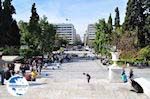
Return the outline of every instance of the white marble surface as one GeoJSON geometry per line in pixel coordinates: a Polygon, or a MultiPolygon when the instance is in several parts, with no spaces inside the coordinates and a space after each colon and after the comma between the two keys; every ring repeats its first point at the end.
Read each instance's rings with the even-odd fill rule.
{"type": "Polygon", "coordinates": [[[108,76],[108,72],[107,68],[104,67],[99,64],[98,61],[77,61],[70,63],[66,63],[62,65],[61,69],[55,70],[43,70],[42,75],[44,77],[37,79],[38,80],[34,83],[30,82],[30,87],[28,91],[24,96],[20,97],[14,97],[7,93],[6,86],[0,86],[0,99],[150,99],[144,94],[138,94],[134,92],[130,91],[131,87],[128,83],[109,83],[107,78],[108,76]],[[86,81],[86,77],[82,74],[84,72],[88,73],[90,74],[92,78],[90,83],[89,85],[86,81]],[[45,74],[49,74],[46,77],[45,74]]]}

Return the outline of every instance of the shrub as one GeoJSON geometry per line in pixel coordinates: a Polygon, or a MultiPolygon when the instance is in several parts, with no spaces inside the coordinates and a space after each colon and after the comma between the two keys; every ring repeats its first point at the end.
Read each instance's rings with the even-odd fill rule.
{"type": "Polygon", "coordinates": [[[4,47],[6,48],[1,48],[1,51],[3,51],[3,54],[6,55],[19,55],[19,48],[17,47],[4,47]]]}
{"type": "Polygon", "coordinates": [[[150,45],[148,46],[147,46],[141,49],[138,53],[138,57],[141,57],[139,58],[150,60],[150,45]]]}
{"type": "Polygon", "coordinates": [[[31,58],[29,57],[41,55],[40,51],[37,50],[35,51],[31,49],[20,49],[20,55],[26,58],[31,58]]]}

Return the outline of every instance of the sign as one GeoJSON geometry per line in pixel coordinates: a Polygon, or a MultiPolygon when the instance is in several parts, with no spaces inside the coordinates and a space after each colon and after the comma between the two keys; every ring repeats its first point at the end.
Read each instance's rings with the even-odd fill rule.
{"type": "Polygon", "coordinates": [[[14,96],[21,96],[25,94],[27,92],[29,85],[26,79],[23,77],[19,75],[14,75],[16,76],[13,76],[8,80],[7,85],[7,89],[10,94],[14,96]]]}

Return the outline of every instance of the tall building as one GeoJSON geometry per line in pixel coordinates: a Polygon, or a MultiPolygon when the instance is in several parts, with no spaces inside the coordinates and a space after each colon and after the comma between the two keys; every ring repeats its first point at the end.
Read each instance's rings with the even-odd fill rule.
{"type": "Polygon", "coordinates": [[[59,37],[63,37],[62,38],[67,40],[68,42],[69,40],[69,44],[73,44],[75,42],[76,36],[76,29],[75,29],[73,24],[69,24],[61,23],[63,24],[58,24],[54,25],[56,26],[56,33],[59,37]]]}
{"type": "Polygon", "coordinates": [[[80,35],[78,34],[76,34],[76,41],[81,42],[82,42],[81,39],[80,35]]]}
{"type": "Polygon", "coordinates": [[[96,28],[94,24],[89,24],[87,30],[88,40],[94,40],[96,36],[95,34],[96,32],[96,28]]]}
{"type": "Polygon", "coordinates": [[[85,36],[86,38],[85,37],[86,41],[86,44],[84,45],[91,45],[94,40],[95,40],[96,34],[95,35],[96,31],[96,28],[94,24],[89,24],[87,28],[85,36]]]}

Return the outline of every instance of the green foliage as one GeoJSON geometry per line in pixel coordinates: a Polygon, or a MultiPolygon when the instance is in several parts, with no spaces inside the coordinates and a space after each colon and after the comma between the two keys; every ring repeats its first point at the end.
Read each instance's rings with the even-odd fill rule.
{"type": "Polygon", "coordinates": [[[144,25],[145,33],[145,45],[149,45],[150,43],[150,14],[147,14],[145,22],[145,27],[144,25]]]}
{"type": "Polygon", "coordinates": [[[78,45],[82,45],[83,43],[82,42],[79,34],[76,34],[75,40],[73,45],[77,46],[78,45]]]}
{"type": "Polygon", "coordinates": [[[112,20],[111,13],[108,20],[108,32],[111,34],[113,30],[112,20]]]}
{"type": "Polygon", "coordinates": [[[150,60],[150,45],[148,46],[147,46],[141,49],[138,53],[140,57],[140,58],[150,60]]]}
{"type": "MultiPolygon", "coordinates": [[[[90,48],[94,48],[95,41],[93,40],[88,40],[88,45],[90,48]]],[[[81,42],[80,45],[82,44],[81,42]]]]}
{"type": "Polygon", "coordinates": [[[35,51],[31,49],[20,49],[20,55],[26,58],[31,58],[32,56],[36,56],[41,55],[41,52],[38,50],[35,51]]]}
{"type": "Polygon", "coordinates": [[[121,55],[120,56],[121,59],[128,59],[128,60],[132,59],[136,59],[137,57],[136,58],[137,54],[137,51],[136,50],[133,50],[129,51],[122,51],[121,55]]]}
{"type": "Polygon", "coordinates": [[[107,24],[106,24],[104,19],[103,19],[98,21],[100,22],[96,24],[96,31],[95,46],[95,50],[97,53],[101,53],[103,55],[108,54],[108,48],[110,44],[109,40],[111,39],[109,38],[110,36],[108,32],[108,29],[107,24]]]}
{"type": "Polygon", "coordinates": [[[81,45],[83,43],[80,41],[76,40],[74,43],[74,45],[81,45]]]}
{"type": "Polygon", "coordinates": [[[124,50],[129,51],[136,49],[137,43],[137,38],[136,33],[137,32],[127,31],[123,34],[122,34],[120,39],[118,47],[120,50],[124,50]]]}
{"type": "Polygon", "coordinates": [[[116,7],[115,11],[116,13],[115,20],[114,24],[115,22],[115,28],[121,27],[120,26],[120,18],[119,13],[119,9],[120,8],[116,7]]]}
{"type": "Polygon", "coordinates": [[[112,45],[117,47],[118,50],[120,48],[118,47],[120,43],[120,39],[121,39],[124,33],[122,27],[121,26],[117,28],[113,31],[112,30],[112,35],[110,35],[112,40],[111,39],[111,43],[112,45]]]}
{"type": "Polygon", "coordinates": [[[17,47],[8,47],[7,45],[7,47],[0,49],[3,51],[3,55],[19,55],[19,48],[17,47]]]}
{"type": "Polygon", "coordinates": [[[57,34],[55,37],[55,48],[61,49],[59,48],[65,46],[70,43],[67,41],[67,40],[60,37],[59,38],[57,34]]]}
{"type": "Polygon", "coordinates": [[[28,28],[28,23],[21,21],[19,21],[19,26],[21,34],[21,45],[25,45],[25,43],[28,47],[31,43],[30,42],[32,41],[29,41],[31,37],[30,33],[29,32],[27,26],[28,28]]]}
{"type": "Polygon", "coordinates": [[[148,24],[146,25],[147,21],[146,20],[147,15],[148,17],[149,11],[148,13],[148,8],[150,8],[150,6],[148,7],[147,5],[149,1],[145,0],[129,0],[127,4],[127,9],[126,14],[125,21],[123,26],[125,31],[135,31],[135,29],[137,34],[138,40],[138,47],[141,48],[147,45],[147,40],[149,43],[149,37],[146,35],[150,33],[146,32],[146,31],[150,30],[145,29],[145,26],[146,28],[148,24]]]}
{"type": "Polygon", "coordinates": [[[48,23],[47,18],[48,17],[44,16],[43,17],[40,21],[40,26],[42,30],[40,34],[40,46],[43,53],[46,52],[51,52],[53,49],[54,45],[55,41],[54,43],[55,39],[56,31],[53,25],[48,23]]]}
{"type": "Polygon", "coordinates": [[[15,14],[15,9],[13,5],[11,3],[12,0],[4,0],[2,3],[0,0],[0,47],[11,46],[19,46],[20,44],[20,39],[19,28],[18,28],[16,20],[15,21],[12,17],[13,14],[15,14]],[[2,4],[3,2],[3,6],[2,4]]]}
{"type": "Polygon", "coordinates": [[[31,11],[32,14],[30,18],[29,24],[27,28],[28,28],[29,34],[31,38],[30,38],[32,42],[29,42],[33,44],[29,44],[32,46],[29,46],[31,49],[36,50],[38,49],[40,37],[39,39],[41,31],[41,29],[39,23],[39,16],[36,11],[35,4],[36,3],[33,3],[31,11]]]}
{"type": "Polygon", "coordinates": [[[54,45],[55,41],[55,37],[56,31],[53,25],[49,23],[46,16],[43,16],[43,18],[39,19],[39,16],[36,11],[35,4],[35,2],[32,6],[31,13],[32,11],[32,15],[31,15],[29,23],[21,21],[20,20],[19,25],[21,32],[21,44],[29,47],[26,49],[20,49],[21,55],[28,57],[40,54],[42,53],[43,54],[48,52],[52,52],[54,45]]]}
{"type": "Polygon", "coordinates": [[[100,54],[107,55],[108,53],[108,51],[111,46],[116,46],[117,48],[117,49],[121,50],[121,57],[122,59],[130,61],[130,60],[138,62],[138,61],[142,61],[143,58],[149,59],[149,55],[150,55],[149,51],[150,37],[150,0],[128,0],[127,7],[127,9],[124,23],[122,24],[124,25],[120,25],[120,19],[118,6],[115,10],[116,14],[114,23],[115,29],[114,28],[113,30],[111,14],[109,17],[107,25],[104,20],[100,20],[99,23],[96,24],[96,38],[94,42],[95,50],[98,53],[102,53],[100,54]],[[139,52],[137,51],[140,50],[139,52]]]}
{"type": "Polygon", "coordinates": [[[127,8],[125,20],[124,25],[124,29],[127,30],[134,30],[138,27],[142,26],[144,22],[144,12],[143,14],[144,10],[143,7],[141,6],[143,6],[141,1],[139,0],[129,0],[127,4],[127,8]]]}

